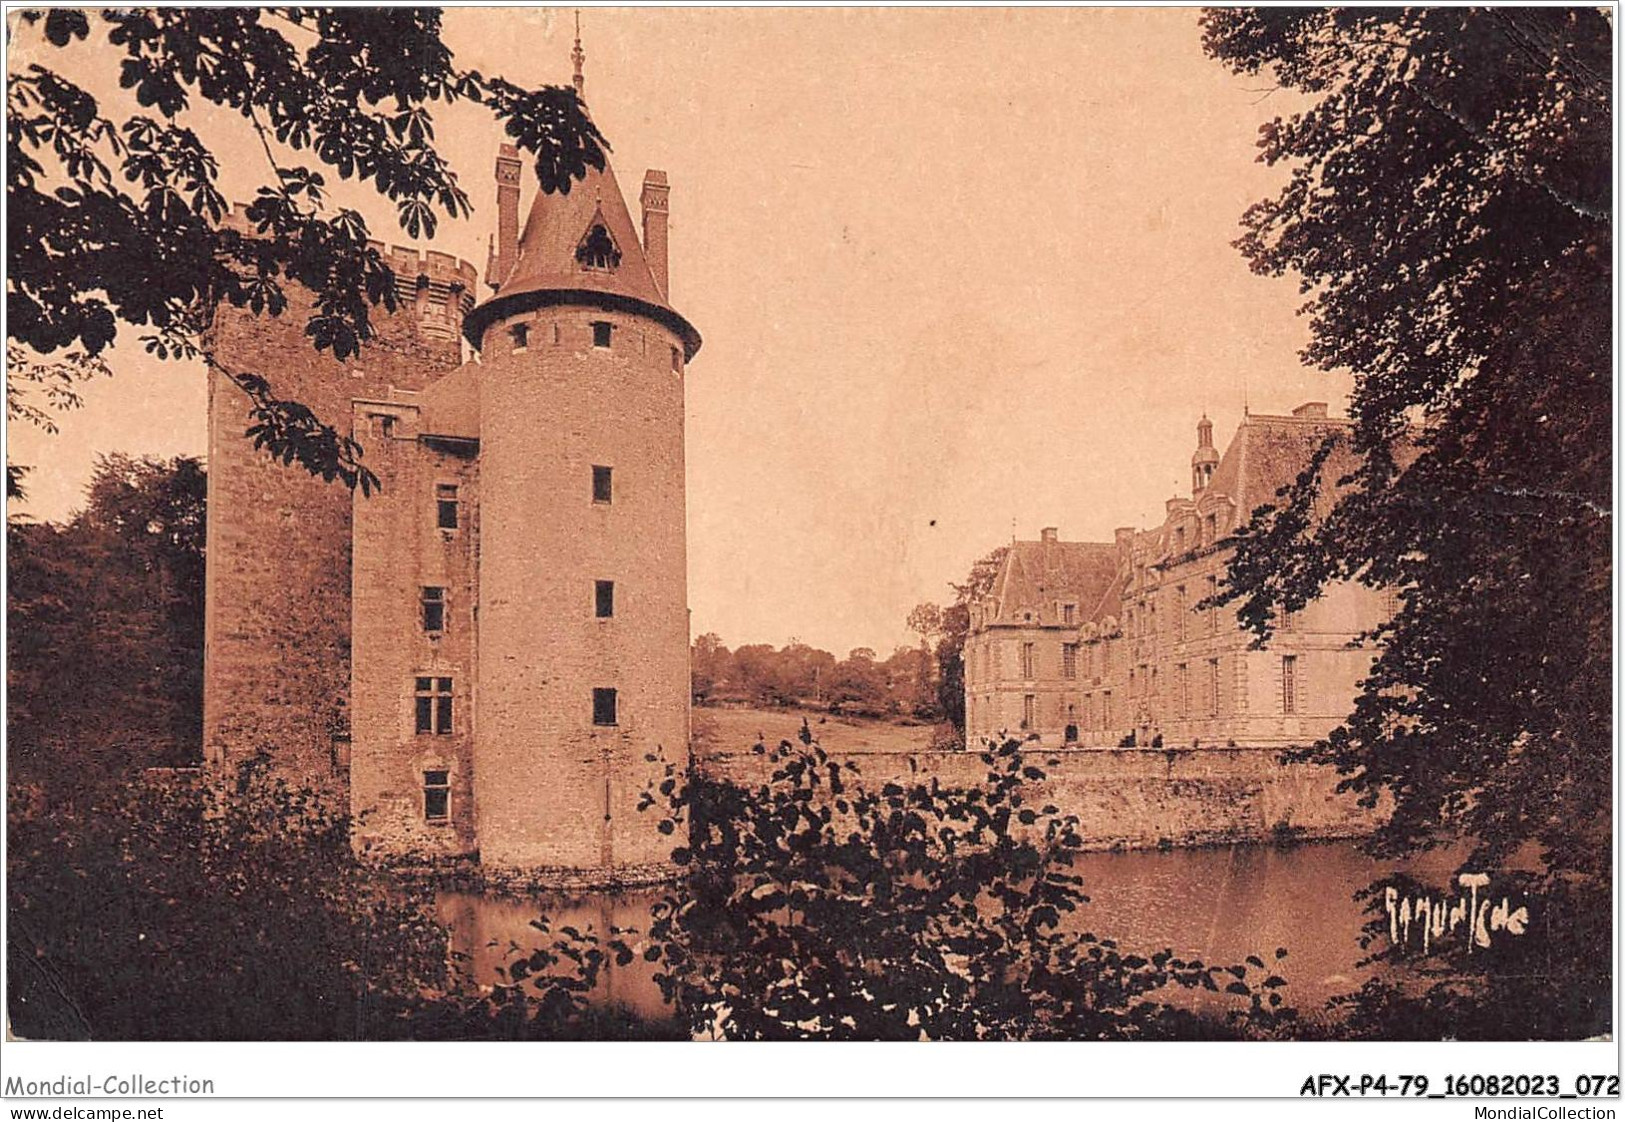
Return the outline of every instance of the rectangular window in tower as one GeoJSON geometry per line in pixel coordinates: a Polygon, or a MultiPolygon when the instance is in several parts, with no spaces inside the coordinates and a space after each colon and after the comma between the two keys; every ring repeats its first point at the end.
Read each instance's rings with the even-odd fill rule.
{"type": "Polygon", "coordinates": [[[592,496],[595,503],[609,504],[613,498],[612,467],[595,465],[592,469],[592,496]]]}
{"type": "Polygon", "coordinates": [[[419,734],[449,735],[453,728],[453,710],[452,679],[448,677],[416,677],[415,682],[415,731],[419,734]]]}
{"type": "Polygon", "coordinates": [[[1101,697],[1100,720],[1100,728],[1104,730],[1110,727],[1112,718],[1112,691],[1108,690],[1103,692],[1101,697]]]}
{"type": "Polygon", "coordinates": [[[1187,636],[1186,623],[1188,611],[1186,586],[1180,584],[1176,589],[1176,620],[1175,627],[1177,640],[1183,642],[1187,636]]]}
{"type": "Polygon", "coordinates": [[[1071,626],[1075,624],[1076,610],[1076,604],[1067,603],[1062,606],[1062,621],[1064,625],[1071,626]]]}
{"type": "Polygon", "coordinates": [[[1068,643],[1062,645],[1062,659],[1063,677],[1070,680],[1077,678],[1077,666],[1078,644],[1074,643],[1068,643]]]}
{"type": "Polygon", "coordinates": [[[1291,714],[1298,712],[1297,659],[1297,655],[1283,655],[1281,659],[1281,693],[1282,713],[1291,714]]]}
{"type": "Polygon", "coordinates": [[[617,724],[617,690],[613,688],[594,688],[592,692],[593,704],[593,724],[601,726],[613,726],[617,724]]]}
{"type": "Polygon", "coordinates": [[[450,818],[450,797],[449,770],[425,770],[423,774],[423,801],[425,822],[447,822],[450,818]]]}
{"type": "Polygon", "coordinates": [[[444,588],[426,586],[421,589],[420,596],[422,627],[426,633],[442,633],[445,629],[445,612],[446,604],[444,588]]]}
{"type": "Polygon", "coordinates": [[[606,321],[596,321],[592,322],[593,344],[595,348],[607,348],[611,347],[612,329],[613,325],[606,321]]]}
{"type": "Polygon", "coordinates": [[[456,530],[459,524],[458,497],[458,489],[456,485],[439,483],[436,487],[437,527],[443,530],[456,530]]]}
{"type": "Polygon", "coordinates": [[[512,351],[517,352],[527,351],[529,330],[528,324],[520,323],[511,326],[509,330],[512,342],[512,351]]]}
{"type": "Polygon", "coordinates": [[[1220,681],[1220,663],[1218,659],[1209,659],[1208,664],[1208,716],[1217,717],[1219,713],[1220,681]]]}
{"type": "Polygon", "coordinates": [[[615,615],[614,601],[614,581],[598,580],[595,584],[595,617],[600,618],[609,618],[615,615]]]}
{"type": "Polygon", "coordinates": [[[1189,703],[1189,681],[1188,664],[1177,664],[1176,671],[1177,682],[1176,687],[1177,694],[1178,714],[1181,719],[1187,718],[1190,714],[1189,703]]]}
{"type": "Polygon", "coordinates": [[[1206,541],[1210,544],[1214,543],[1217,539],[1217,515],[1210,513],[1205,517],[1205,529],[1206,541]]]}
{"type": "Polygon", "coordinates": [[[1022,729],[1032,729],[1036,727],[1036,695],[1028,694],[1023,697],[1023,714],[1022,729]]]}
{"type": "Polygon", "coordinates": [[[1035,644],[1031,642],[1024,642],[1022,646],[1021,660],[1022,674],[1023,679],[1031,679],[1035,677],[1035,665],[1034,650],[1035,644]]]}
{"type": "Polygon", "coordinates": [[[672,371],[678,373],[682,373],[682,354],[678,347],[672,347],[670,350],[671,364],[672,371]]]}
{"type": "Polygon", "coordinates": [[[1218,596],[1218,577],[1210,574],[1206,579],[1206,597],[1210,603],[1207,613],[1208,634],[1216,634],[1218,630],[1219,607],[1211,602],[1218,596]]]}

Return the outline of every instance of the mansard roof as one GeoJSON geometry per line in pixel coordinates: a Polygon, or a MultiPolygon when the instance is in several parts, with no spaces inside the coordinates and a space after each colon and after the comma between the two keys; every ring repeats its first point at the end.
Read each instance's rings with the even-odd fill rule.
{"type": "MultiPolygon", "coordinates": [[[[1245,416],[1216,469],[1207,490],[1227,497],[1235,503],[1237,520],[1244,522],[1256,507],[1276,502],[1279,489],[1292,485],[1327,437],[1340,432],[1346,436],[1353,430],[1351,420],[1314,415],[1275,416],[1254,414],[1245,416]]],[[[1357,463],[1351,442],[1346,439],[1327,458],[1324,477],[1332,483],[1353,471],[1357,463]]]]}
{"type": "Polygon", "coordinates": [[[1052,541],[1020,541],[1012,543],[990,591],[999,613],[986,619],[987,624],[1061,625],[1058,603],[1071,603],[1077,606],[1076,619],[1082,620],[1100,602],[1117,575],[1117,548],[1108,543],[1052,541]]]}

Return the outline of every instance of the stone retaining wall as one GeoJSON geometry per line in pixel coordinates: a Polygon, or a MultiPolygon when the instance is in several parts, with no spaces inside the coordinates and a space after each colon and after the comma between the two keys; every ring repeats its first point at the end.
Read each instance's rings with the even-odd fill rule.
{"type": "MultiPolygon", "coordinates": [[[[1045,780],[1032,784],[1030,801],[1049,802],[1079,816],[1088,850],[1189,846],[1254,841],[1355,837],[1370,833],[1380,812],[1359,807],[1352,796],[1335,793],[1337,775],[1332,769],[1308,764],[1282,765],[1279,748],[1215,747],[1190,749],[1103,748],[1039,749],[1027,753],[1028,760],[1045,771],[1045,780]]],[[[855,765],[865,786],[935,775],[946,785],[980,783],[988,770],[977,751],[920,751],[906,752],[858,751],[834,756],[855,765]]],[[[696,761],[711,774],[747,783],[762,782],[770,769],[766,757],[755,753],[711,753],[696,761]]]]}

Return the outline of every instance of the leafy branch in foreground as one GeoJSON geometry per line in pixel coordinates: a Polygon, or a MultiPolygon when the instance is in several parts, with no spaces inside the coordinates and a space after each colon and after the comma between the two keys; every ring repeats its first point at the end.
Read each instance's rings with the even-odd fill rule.
{"type": "MultiPolygon", "coordinates": [[[[276,317],[287,310],[291,285],[313,296],[305,332],[315,350],[348,360],[377,333],[370,311],[396,309],[395,282],[360,213],[328,203],[328,176],[367,183],[394,207],[399,228],[411,237],[434,237],[440,217],[463,218],[471,212],[468,196],[436,148],[433,109],[465,102],[482,106],[530,156],[542,190],[564,192],[590,168],[604,167],[606,143],[570,87],[527,88],[456,65],[441,37],[441,13],[433,8],[121,8],[93,13],[67,9],[24,12],[21,21],[43,35],[29,57],[62,59],[62,68],[33,61],[7,74],[8,340],[46,356],[70,347],[93,359],[114,343],[122,324],[144,329],[142,344],[160,359],[206,353],[206,330],[221,303],[276,317]],[[264,179],[247,208],[248,232],[228,226],[218,157],[188,125],[186,113],[200,101],[235,113],[259,141],[264,179]],[[70,71],[104,66],[110,57],[141,112],[111,116],[70,71]],[[88,49],[93,30],[104,33],[106,48],[88,49]]],[[[253,399],[256,444],[272,455],[353,487],[376,482],[358,465],[359,447],[331,439],[329,427],[260,392],[265,372],[243,371],[235,377],[253,399]]]]}

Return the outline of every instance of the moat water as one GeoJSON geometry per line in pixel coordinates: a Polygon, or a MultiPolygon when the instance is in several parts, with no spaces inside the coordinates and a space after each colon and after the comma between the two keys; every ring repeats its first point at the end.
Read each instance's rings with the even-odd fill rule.
{"type": "MultiPolygon", "coordinates": [[[[1077,926],[1143,955],[1168,947],[1181,956],[1218,964],[1238,963],[1251,953],[1272,962],[1275,948],[1286,948],[1289,956],[1277,969],[1289,982],[1284,996],[1307,1017],[1320,1018],[1330,997],[1356,989],[1370,975],[1358,939],[1366,916],[1355,892],[1398,867],[1438,884],[1454,867],[1450,854],[1436,854],[1404,864],[1374,861],[1349,842],[1319,842],[1286,846],[1258,845],[1083,855],[1076,864],[1091,902],[1079,911],[1077,926]]],[[[603,933],[611,925],[647,930],[649,905],[663,894],[661,889],[634,893],[542,896],[524,900],[447,891],[439,898],[440,918],[452,928],[453,949],[464,954],[476,979],[491,982],[516,947],[529,949],[541,941],[530,921],[545,913],[556,928],[565,923],[603,933]]],[[[647,1018],[660,1018],[665,1010],[650,967],[639,959],[627,967],[608,971],[598,996],[647,1018]]]]}

